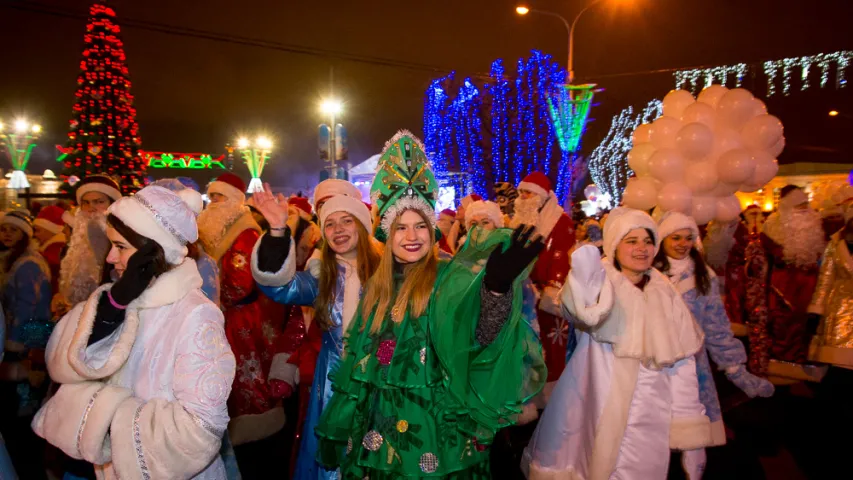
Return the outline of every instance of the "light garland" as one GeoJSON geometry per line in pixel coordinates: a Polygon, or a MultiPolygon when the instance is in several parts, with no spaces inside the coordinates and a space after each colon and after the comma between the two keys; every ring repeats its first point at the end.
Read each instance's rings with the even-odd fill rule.
{"type": "Polygon", "coordinates": [[[505,70],[501,59],[493,61],[490,72],[491,82],[486,85],[486,91],[492,98],[490,114],[492,136],[491,143],[491,162],[493,166],[493,177],[496,182],[508,181],[509,177],[508,163],[510,158],[510,135],[512,126],[508,113],[510,106],[509,94],[511,89],[510,83],[505,77],[505,70]]]}
{"type": "Polygon", "coordinates": [[[635,114],[633,107],[629,106],[613,117],[609,131],[600,144],[591,154],[588,167],[593,181],[600,191],[607,194],[618,204],[628,179],[633,173],[627,162],[627,154],[633,146],[632,139],[633,132],[641,124],[650,123],[663,114],[663,103],[656,99],[649,102],[640,114],[635,114]]]}
{"type": "Polygon", "coordinates": [[[225,154],[221,155],[215,159],[210,154],[190,153],[181,153],[149,152],[139,152],[149,168],[164,169],[162,168],[179,169],[226,169],[224,164],[225,154]]]}
{"type": "MultiPolygon", "coordinates": [[[[836,74],[835,88],[843,88],[847,85],[846,70],[853,58],[853,51],[847,50],[835,52],[765,61],[761,63],[762,70],[767,79],[767,96],[773,96],[777,91],[777,80],[781,75],[782,83],[782,92],[785,96],[791,93],[791,79],[796,68],[800,68],[800,91],[808,90],[812,85],[809,77],[813,66],[817,66],[820,70],[820,87],[825,88],[829,83],[831,67],[835,64],[836,74]]],[[[749,71],[750,66],[745,63],[718,66],[709,68],[687,69],[674,72],[675,89],[688,88],[695,94],[699,89],[704,88],[714,83],[729,85],[729,76],[734,75],[735,79],[735,86],[740,87],[744,78],[749,71]]]]}

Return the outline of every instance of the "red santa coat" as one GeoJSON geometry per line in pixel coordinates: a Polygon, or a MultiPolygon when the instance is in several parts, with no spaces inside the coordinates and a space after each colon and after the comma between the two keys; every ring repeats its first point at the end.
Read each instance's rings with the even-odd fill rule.
{"type": "Polygon", "coordinates": [[[541,341],[548,371],[547,382],[554,382],[558,380],[566,364],[566,349],[572,328],[568,320],[559,316],[559,298],[550,298],[545,291],[546,287],[554,287],[550,292],[558,292],[562,287],[570,268],[570,251],[576,240],[573,221],[563,212],[546,239],[544,249],[539,256],[530,277],[540,294],[544,297],[536,310],[541,334],[541,341]]]}
{"type": "Polygon", "coordinates": [[[220,273],[220,300],[225,319],[225,332],[237,363],[237,370],[228,404],[230,418],[229,432],[232,443],[236,445],[266,438],[276,433],[283,427],[285,419],[280,399],[272,397],[268,380],[273,357],[287,349],[287,340],[283,332],[284,307],[273,302],[263,295],[257,288],[251,272],[251,256],[255,244],[260,238],[261,230],[248,211],[234,222],[220,243],[210,255],[218,262],[220,273]]]}
{"type": "Polygon", "coordinates": [[[51,276],[51,285],[53,294],[58,293],[61,259],[63,250],[67,242],[64,234],[60,233],[50,238],[45,244],[40,247],[39,252],[48,264],[51,276]]]}
{"type": "Polygon", "coordinates": [[[745,304],[746,292],[746,282],[747,278],[745,268],[746,261],[745,256],[746,248],[749,242],[749,232],[743,223],[739,222],[734,234],[734,242],[728,256],[724,273],[725,277],[725,287],[724,291],[726,312],[732,324],[733,331],[739,336],[746,336],[746,326],[748,315],[745,304]]]}

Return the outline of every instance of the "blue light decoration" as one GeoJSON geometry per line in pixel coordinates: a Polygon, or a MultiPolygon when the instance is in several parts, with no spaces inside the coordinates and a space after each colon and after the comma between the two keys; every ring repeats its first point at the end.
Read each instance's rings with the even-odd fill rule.
{"type": "MultiPolygon", "coordinates": [[[[433,164],[440,187],[452,182],[461,189],[468,188],[486,198],[491,197],[492,182],[507,181],[517,184],[525,175],[534,170],[542,171],[552,179],[558,192],[570,193],[571,173],[561,173],[565,165],[571,162],[571,158],[561,154],[559,162],[551,162],[555,151],[557,133],[550,119],[548,99],[565,81],[565,72],[550,56],[534,50],[529,57],[516,61],[516,74],[510,78],[502,60],[492,62],[489,78],[481,88],[473,79],[466,78],[460,82],[455,80],[452,74],[431,81],[425,93],[424,118],[424,138],[426,151],[433,164]],[[447,92],[456,91],[455,97],[450,98],[447,92]]],[[[456,201],[468,193],[456,191],[456,201]]]]}
{"type": "Polygon", "coordinates": [[[650,123],[662,115],[662,104],[660,100],[654,99],[648,103],[641,113],[635,114],[633,108],[629,106],[613,117],[610,129],[600,144],[594,150],[590,156],[588,167],[593,181],[600,191],[609,194],[615,204],[619,202],[629,177],[634,174],[628,165],[627,156],[632,147],[632,136],[635,129],[641,124],[650,123]]]}

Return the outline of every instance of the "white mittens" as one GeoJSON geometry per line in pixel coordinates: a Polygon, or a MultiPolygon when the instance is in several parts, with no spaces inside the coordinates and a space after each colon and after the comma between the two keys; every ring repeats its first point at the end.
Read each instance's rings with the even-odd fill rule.
{"type": "Polygon", "coordinates": [[[570,275],[579,283],[583,291],[581,299],[586,307],[597,304],[599,294],[606,279],[606,274],[602,262],[600,253],[597,247],[590,245],[584,245],[576,250],[572,255],[570,275]]]}

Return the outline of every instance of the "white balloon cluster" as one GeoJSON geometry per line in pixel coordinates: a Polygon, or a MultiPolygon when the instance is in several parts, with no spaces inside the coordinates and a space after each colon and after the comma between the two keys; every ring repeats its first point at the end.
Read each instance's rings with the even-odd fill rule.
{"type": "Polygon", "coordinates": [[[741,211],[735,191],[754,192],[770,181],[778,171],[777,158],[784,148],[783,125],[777,117],[768,114],[764,103],[742,88],[729,89],[720,85],[710,85],[695,98],[687,90],[673,90],[663,99],[663,115],[652,123],[638,126],[633,135],[633,147],[627,155],[629,165],[637,176],[629,180],[623,195],[624,205],[646,211],[656,206],[665,211],[675,210],[690,215],[701,225],[715,219],[724,222],[734,220],[741,211]]]}

